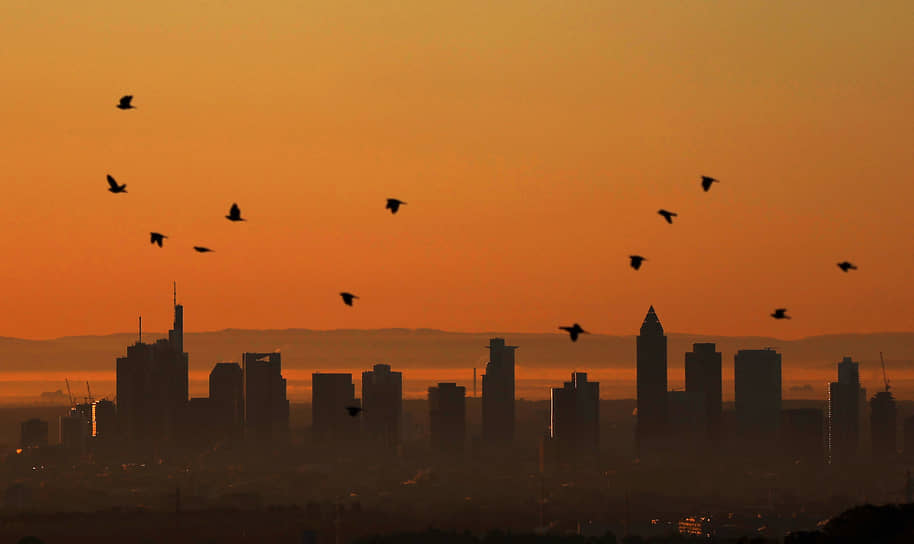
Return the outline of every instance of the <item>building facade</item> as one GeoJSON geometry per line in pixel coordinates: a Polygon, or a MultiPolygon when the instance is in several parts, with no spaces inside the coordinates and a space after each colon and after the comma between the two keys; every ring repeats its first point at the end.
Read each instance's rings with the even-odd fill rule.
{"type": "Polygon", "coordinates": [[[355,390],[351,374],[345,373],[313,373],[312,378],[312,432],[316,440],[328,442],[336,442],[352,440],[358,436],[359,420],[349,415],[347,407],[359,406],[354,395],[355,390]]]}
{"type": "Polygon", "coordinates": [[[788,461],[809,466],[821,465],[825,460],[824,420],[822,410],[813,408],[783,410],[780,427],[780,450],[788,461]]]}
{"type": "Polygon", "coordinates": [[[551,388],[550,405],[551,411],[550,436],[555,442],[558,449],[558,455],[561,462],[572,461],[579,459],[595,459],[599,452],[599,383],[588,381],[586,373],[574,372],[570,382],[564,382],[563,388],[551,388]]]}
{"type": "Polygon", "coordinates": [[[371,371],[362,372],[362,387],[363,431],[366,438],[383,447],[395,447],[400,443],[401,435],[402,403],[402,372],[392,372],[389,364],[376,364],[371,371]]]}
{"type": "Polygon", "coordinates": [[[503,338],[491,338],[489,346],[489,361],[486,366],[486,371],[482,378],[482,434],[484,442],[491,444],[498,443],[511,443],[514,437],[515,421],[515,356],[516,346],[507,346],[503,338]]]}
{"type": "Polygon", "coordinates": [[[135,344],[127,347],[127,355],[117,359],[117,408],[119,433],[122,439],[131,444],[149,443],[160,444],[174,441],[188,397],[188,355],[183,350],[183,306],[174,303],[174,325],[168,334],[168,339],[161,339],[152,344],[143,343],[141,336],[135,344]]]}
{"type": "Polygon", "coordinates": [[[652,305],[644,318],[636,341],[637,401],[636,445],[640,455],[663,444],[667,435],[669,416],[667,404],[667,338],[664,333],[663,328],[652,305]]]}
{"type": "Polygon", "coordinates": [[[244,440],[255,443],[286,439],[289,428],[289,402],[287,398],[287,385],[282,373],[281,354],[277,352],[270,353],[243,353],[242,358],[242,371],[244,379],[244,397],[243,401],[244,419],[244,440]]]}
{"type": "Polygon", "coordinates": [[[239,440],[243,435],[245,413],[244,408],[244,373],[240,364],[233,362],[220,362],[215,365],[209,376],[209,396],[213,418],[212,425],[219,440],[239,440]]]}
{"type": "Polygon", "coordinates": [[[760,446],[772,446],[776,443],[780,421],[782,395],[781,354],[770,348],[765,349],[745,350],[738,351],[734,359],[735,389],[735,408],[737,424],[737,430],[740,440],[760,446]]]}
{"type": "Polygon", "coordinates": [[[857,457],[860,440],[860,422],[863,406],[860,402],[861,398],[861,389],[859,377],[859,363],[855,362],[849,357],[845,357],[838,364],[838,381],[829,383],[827,392],[826,415],[826,459],[828,463],[836,463],[840,464],[852,461],[857,457]]]}
{"type": "Polygon", "coordinates": [[[893,461],[897,455],[897,408],[895,398],[889,390],[877,392],[870,401],[871,415],[870,425],[872,442],[872,455],[874,460],[893,461]]]}
{"type": "Polygon", "coordinates": [[[430,446],[439,453],[462,453],[465,447],[466,437],[466,391],[464,386],[458,386],[454,383],[440,383],[428,389],[430,432],[430,446]]]}
{"type": "Polygon", "coordinates": [[[704,397],[705,417],[707,427],[706,432],[710,438],[720,438],[722,430],[722,354],[716,351],[716,346],[712,343],[694,343],[692,351],[685,354],[685,392],[699,394],[704,397]]]}

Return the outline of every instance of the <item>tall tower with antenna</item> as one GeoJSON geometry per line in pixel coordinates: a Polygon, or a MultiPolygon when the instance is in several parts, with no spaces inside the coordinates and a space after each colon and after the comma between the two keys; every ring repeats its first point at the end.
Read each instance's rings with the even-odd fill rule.
{"type": "Polygon", "coordinates": [[[169,333],[169,340],[177,353],[184,353],[183,344],[183,306],[178,304],[177,305],[176,290],[176,282],[173,283],[173,298],[174,318],[173,329],[169,333]]]}

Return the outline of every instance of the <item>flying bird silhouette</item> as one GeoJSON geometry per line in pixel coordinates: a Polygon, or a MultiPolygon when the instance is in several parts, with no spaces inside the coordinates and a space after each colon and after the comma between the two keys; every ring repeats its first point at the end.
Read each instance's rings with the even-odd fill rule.
{"type": "Polygon", "coordinates": [[[362,413],[362,408],[357,406],[346,406],[346,409],[350,417],[356,417],[361,411],[362,413]]]}
{"type": "Polygon", "coordinates": [[[201,253],[213,252],[214,250],[204,246],[193,246],[193,248],[196,252],[201,253]]]}
{"type": "Polygon", "coordinates": [[[673,223],[672,217],[677,217],[678,215],[677,213],[671,212],[664,209],[659,209],[658,214],[664,217],[666,221],[670,224],[674,224],[673,223]]]}
{"type": "Polygon", "coordinates": [[[847,272],[850,270],[857,270],[857,266],[847,261],[845,261],[837,263],[837,265],[842,271],[847,272]]]}
{"type": "Polygon", "coordinates": [[[393,198],[387,198],[385,209],[389,209],[392,214],[396,214],[400,206],[406,204],[406,202],[393,198]]]}
{"type": "Polygon", "coordinates": [[[701,182],[703,190],[706,192],[711,188],[712,183],[718,182],[720,181],[716,179],[708,176],[702,176],[701,182]]]}
{"type": "Polygon", "coordinates": [[[224,217],[233,222],[242,221],[246,221],[241,216],[241,212],[239,207],[238,207],[237,203],[233,203],[230,209],[229,214],[224,217]]]}
{"type": "Polygon", "coordinates": [[[349,306],[353,306],[353,300],[360,298],[352,293],[345,292],[341,292],[340,295],[342,298],[344,303],[349,306]]]}
{"type": "Polygon", "coordinates": [[[575,342],[578,338],[579,334],[584,333],[588,333],[588,331],[585,331],[578,323],[574,323],[574,325],[570,327],[563,326],[558,329],[568,332],[572,341],[575,342]]]}
{"type": "Polygon", "coordinates": [[[126,184],[119,185],[113,177],[109,173],[106,177],[109,186],[108,191],[115,194],[120,193],[126,193],[126,184]]]}
{"type": "Polygon", "coordinates": [[[630,255],[630,266],[635,270],[639,270],[641,266],[643,261],[648,260],[642,256],[638,255],[630,255]]]}
{"type": "Polygon", "coordinates": [[[131,109],[135,109],[135,106],[132,105],[131,102],[133,98],[133,95],[126,95],[121,97],[117,106],[116,107],[123,110],[131,109]]]}
{"type": "Polygon", "coordinates": [[[163,245],[163,240],[168,237],[158,232],[150,232],[150,243],[157,245],[161,248],[163,245]]]}
{"type": "Polygon", "coordinates": [[[780,309],[775,309],[774,313],[770,314],[774,319],[790,319],[790,316],[787,316],[786,313],[787,309],[785,308],[778,308],[780,309]]]}

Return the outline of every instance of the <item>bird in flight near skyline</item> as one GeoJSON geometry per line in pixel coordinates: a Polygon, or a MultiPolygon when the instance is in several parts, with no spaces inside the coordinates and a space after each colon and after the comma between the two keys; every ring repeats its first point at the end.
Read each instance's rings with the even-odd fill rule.
{"type": "Polygon", "coordinates": [[[126,184],[119,185],[113,177],[109,173],[106,177],[109,186],[108,191],[115,194],[122,193],[126,193],[126,184]]]}
{"type": "Polygon", "coordinates": [[[570,337],[573,342],[577,341],[579,334],[583,333],[587,334],[588,332],[583,329],[578,323],[574,323],[572,327],[563,326],[558,328],[569,333],[570,337]]]}
{"type": "Polygon", "coordinates": [[[711,187],[712,183],[718,182],[720,181],[716,179],[708,176],[702,176],[701,184],[704,191],[707,192],[711,187]]]}
{"type": "Polygon", "coordinates": [[[356,417],[361,411],[362,413],[362,408],[357,406],[346,406],[346,409],[348,413],[351,417],[356,417]]]}
{"type": "Polygon", "coordinates": [[[133,98],[133,95],[126,95],[121,97],[117,106],[116,107],[123,110],[131,109],[135,109],[135,106],[132,105],[131,102],[133,98]]]}
{"type": "Polygon", "coordinates": [[[775,319],[791,319],[791,317],[786,315],[787,308],[778,308],[771,314],[769,315],[775,319]]]}
{"type": "Polygon", "coordinates": [[[646,260],[643,256],[637,255],[630,255],[630,266],[635,270],[639,270],[642,264],[642,262],[646,260]]]}
{"type": "Polygon", "coordinates": [[[400,206],[406,204],[406,202],[393,198],[387,198],[386,205],[385,209],[389,209],[392,214],[396,214],[400,206]]]}
{"type": "Polygon", "coordinates": [[[241,217],[241,212],[239,206],[234,202],[230,209],[229,214],[224,217],[233,222],[244,221],[246,220],[241,217]]]}
{"type": "Polygon", "coordinates": [[[193,246],[193,248],[196,252],[201,253],[213,252],[214,250],[204,246],[193,246]]]}
{"type": "Polygon", "coordinates": [[[857,270],[857,267],[853,264],[847,261],[842,261],[844,262],[839,262],[837,265],[842,271],[847,272],[850,270],[857,270]]]}
{"type": "Polygon", "coordinates": [[[663,209],[659,209],[658,214],[664,217],[666,221],[670,224],[674,224],[673,223],[672,217],[677,217],[678,215],[679,214],[663,209]]]}
{"type": "Polygon", "coordinates": [[[352,293],[346,292],[341,292],[340,295],[344,303],[349,306],[353,306],[353,300],[360,298],[352,293]]]}
{"type": "Polygon", "coordinates": [[[150,232],[150,243],[159,246],[160,248],[163,247],[163,240],[168,237],[158,232],[150,232]]]}

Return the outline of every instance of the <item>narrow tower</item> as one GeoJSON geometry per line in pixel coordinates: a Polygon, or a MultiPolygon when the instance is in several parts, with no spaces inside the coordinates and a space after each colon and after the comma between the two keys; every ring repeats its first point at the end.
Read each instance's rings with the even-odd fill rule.
{"type": "Polygon", "coordinates": [[[636,342],[637,390],[637,410],[636,439],[639,455],[646,453],[646,449],[657,448],[667,429],[668,418],[667,397],[667,338],[654,308],[650,306],[641,326],[636,342]]]}

